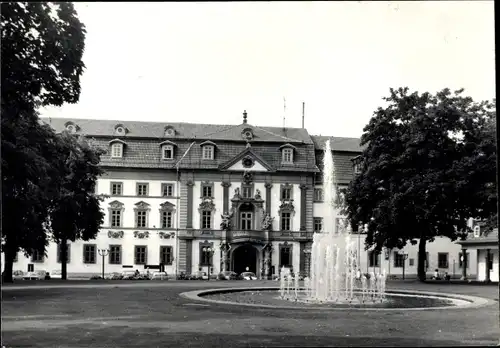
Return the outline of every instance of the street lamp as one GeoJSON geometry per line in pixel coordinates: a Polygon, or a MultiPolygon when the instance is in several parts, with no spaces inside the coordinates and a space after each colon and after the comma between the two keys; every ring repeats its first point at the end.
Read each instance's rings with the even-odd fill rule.
{"type": "Polygon", "coordinates": [[[404,254],[401,254],[403,258],[403,280],[405,280],[405,267],[406,261],[408,257],[408,254],[406,253],[402,253],[404,254]]]}
{"type": "Polygon", "coordinates": [[[98,252],[99,254],[102,258],[102,279],[104,279],[105,267],[105,257],[108,256],[109,252],[109,249],[98,249],[98,252]]]}
{"type": "Polygon", "coordinates": [[[210,269],[212,265],[212,259],[214,252],[215,254],[215,249],[211,247],[203,247],[202,250],[203,252],[208,254],[209,255],[208,270],[208,282],[210,279],[210,269]]]}

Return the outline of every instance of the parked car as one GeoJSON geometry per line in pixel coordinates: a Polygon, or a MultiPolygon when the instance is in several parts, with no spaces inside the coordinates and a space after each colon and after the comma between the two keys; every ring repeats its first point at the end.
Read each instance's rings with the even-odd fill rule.
{"type": "Polygon", "coordinates": [[[15,270],[14,272],[13,270],[13,280],[23,280],[25,276],[25,273],[23,271],[19,270],[15,270]]]}
{"type": "Polygon", "coordinates": [[[238,278],[238,274],[232,271],[223,271],[225,272],[220,272],[217,277],[218,280],[237,280],[238,278]]]}
{"type": "Polygon", "coordinates": [[[153,280],[168,280],[168,276],[166,272],[159,272],[155,271],[150,275],[150,279],[153,280]]]}
{"type": "Polygon", "coordinates": [[[114,273],[111,273],[106,276],[105,275],[105,279],[114,280],[118,280],[123,279],[123,275],[121,273],[117,272],[112,272],[114,273]]]}
{"type": "Polygon", "coordinates": [[[207,272],[202,271],[198,271],[194,273],[193,273],[190,278],[192,280],[208,280],[208,277],[207,272]]]}
{"type": "Polygon", "coordinates": [[[129,270],[131,271],[123,271],[122,274],[122,279],[125,279],[130,280],[134,279],[135,275],[135,271],[129,270]]]}
{"type": "Polygon", "coordinates": [[[257,276],[252,272],[244,272],[240,274],[240,279],[247,280],[257,280],[257,276]]]}
{"type": "Polygon", "coordinates": [[[50,274],[50,278],[53,279],[61,279],[62,277],[62,272],[59,270],[53,270],[50,274]]]}

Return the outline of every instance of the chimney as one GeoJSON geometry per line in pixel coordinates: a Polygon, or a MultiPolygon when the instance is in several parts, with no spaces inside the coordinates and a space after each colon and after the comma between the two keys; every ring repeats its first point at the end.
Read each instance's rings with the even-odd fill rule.
{"type": "Polygon", "coordinates": [[[243,115],[243,123],[246,124],[247,124],[247,114],[246,110],[244,110],[243,115]]]}
{"type": "Polygon", "coordinates": [[[303,102],[302,105],[302,128],[304,128],[304,124],[305,108],[305,102],[303,102]]]}

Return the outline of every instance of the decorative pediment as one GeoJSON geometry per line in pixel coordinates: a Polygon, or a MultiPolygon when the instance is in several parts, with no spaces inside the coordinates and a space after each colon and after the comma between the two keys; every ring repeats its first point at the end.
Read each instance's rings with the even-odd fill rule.
{"type": "Polygon", "coordinates": [[[160,239],[171,239],[175,238],[175,232],[173,231],[165,232],[162,231],[158,232],[160,239]]]}
{"type": "Polygon", "coordinates": [[[109,208],[112,209],[123,209],[124,205],[124,204],[116,200],[109,203],[109,208]]]}
{"type": "Polygon", "coordinates": [[[148,239],[149,237],[149,232],[147,231],[134,231],[134,237],[140,239],[148,239]]]}
{"type": "Polygon", "coordinates": [[[171,141],[167,140],[164,141],[159,144],[159,146],[170,145],[177,147],[177,144],[171,141]]]}
{"type": "Polygon", "coordinates": [[[286,143],[279,147],[279,150],[281,150],[285,148],[290,148],[294,150],[294,151],[298,149],[293,145],[289,143],[286,143]]]}
{"type": "Polygon", "coordinates": [[[110,145],[114,143],[120,143],[124,145],[126,145],[126,141],[125,143],[123,140],[116,138],[110,141],[109,142],[108,144],[110,145]]]}
{"type": "Polygon", "coordinates": [[[293,199],[289,200],[285,200],[281,201],[279,208],[280,211],[294,211],[293,199]]]}
{"type": "Polygon", "coordinates": [[[167,201],[161,204],[160,205],[160,210],[165,211],[173,211],[175,210],[175,206],[174,204],[167,201]]]}
{"type": "Polygon", "coordinates": [[[202,147],[208,145],[216,147],[218,146],[213,142],[211,141],[205,141],[201,143],[200,142],[200,147],[202,147]]]}
{"type": "Polygon", "coordinates": [[[236,156],[230,160],[220,166],[220,170],[237,171],[244,171],[261,172],[265,172],[274,171],[271,165],[268,164],[264,159],[254,152],[251,147],[247,147],[246,149],[236,156]]]}
{"type": "Polygon", "coordinates": [[[199,211],[214,211],[215,209],[215,205],[212,199],[203,199],[199,206],[199,211]]]}
{"type": "Polygon", "coordinates": [[[150,209],[150,205],[147,203],[143,201],[141,201],[135,204],[135,208],[133,209],[138,210],[148,210],[150,209]]]}
{"type": "Polygon", "coordinates": [[[123,238],[124,234],[124,231],[108,231],[108,236],[109,238],[118,239],[123,238]]]}

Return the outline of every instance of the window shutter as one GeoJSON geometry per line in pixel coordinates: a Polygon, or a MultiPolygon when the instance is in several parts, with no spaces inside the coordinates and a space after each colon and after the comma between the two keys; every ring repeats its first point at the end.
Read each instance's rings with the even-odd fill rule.
{"type": "Polygon", "coordinates": [[[67,264],[69,264],[71,260],[71,244],[67,244],[67,264]]]}
{"type": "Polygon", "coordinates": [[[148,249],[145,245],[144,250],[145,248],[144,258],[144,262],[146,266],[148,263],[147,258],[148,260],[148,254],[147,256],[148,250],[148,249]]]}
{"type": "Polygon", "coordinates": [[[59,242],[57,245],[57,263],[61,263],[61,249],[60,245],[61,246],[59,242]]]}

